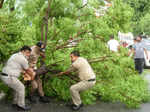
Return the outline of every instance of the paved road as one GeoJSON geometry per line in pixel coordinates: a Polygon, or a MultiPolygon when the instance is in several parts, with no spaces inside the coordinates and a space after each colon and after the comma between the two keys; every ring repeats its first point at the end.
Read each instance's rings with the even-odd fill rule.
{"type": "MultiPolygon", "coordinates": [[[[143,104],[141,108],[139,109],[131,109],[125,108],[127,107],[122,104],[118,103],[113,104],[111,103],[97,102],[96,104],[92,105],[85,106],[80,110],[77,112],[149,112],[150,108],[150,103],[143,104]]],[[[67,106],[63,103],[57,101],[53,101],[48,104],[46,104],[40,103],[30,105],[32,106],[32,108],[30,112],[75,112],[73,111],[67,106]]],[[[0,112],[17,112],[16,109],[12,108],[12,106],[10,104],[6,103],[3,101],[1,101],[0,106],[0,112]]]]}
{"type": "MultiPolygon", "coordinates": [[[[118,103],[113,104],[111,103],[97,102],[96,104],[92,105],[85,106],[80,110],[77,112],[149,112],[150,110],[150,103],[142,104],[141,108],[137,109],[130,109],[126,108],[126,106],[122,104],[118,103]]],[[[73,112],[70,108],[66,106],[63,102],[52,100],[49,104],[45,104],[41,103],[33,104],[31,105],[32,109],[30,112],[73,112]]],[[[18,112],[9,104],[11,103],[7,103],[4,101],[0,101],[0,112],[18,112]]],[[[145,77],[149,82],[149,89],[150,87],[150,75],[146,74],[148,75],[145,75],[145,77]]]]}

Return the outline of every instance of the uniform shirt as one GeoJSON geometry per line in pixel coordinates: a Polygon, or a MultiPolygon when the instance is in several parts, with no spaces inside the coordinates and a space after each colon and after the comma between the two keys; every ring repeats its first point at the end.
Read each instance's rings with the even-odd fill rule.
{"type": "Polygon", "coordinates": [[[80,80],[85,80],[94,79],[95,78],[95,74],[92,69],[87,60],[81,57],[77,58],[78,59],[74,62],[73,62],[70,69],[73,69],[78,71],[78,73],[80,80]]]}
{"type": "Polygon", "coordinates": [[[134,51],[135,49],[135,53],[134,57],[135,59],[140,58],[144,58],[144,47],[145,49],[144,44],[143,42],[137,42],[137,43],[133,45],[134,51]]]}
{"type": "Polygon", "coordinates": [[[109,40],[107,44],[109,49],[112,51],[117,52],[118,51],[118,47],[119,45],[118,41],[114,39],[110,39],[112,40],[109,40]]]}
{"type": "Polygon", "coordinates": [[[19,77],[21,72],[23,71],[21,70],[25,70],[29,68],[28,62],[24,55],[20,52],[19,53],[13,54],[8,60],[4,68],[3,68],[2,72],[12,76],[19,77]]]}
{"type": "Polygon", "coordinates": [[[36,46],[32,46],[31,49],[32,49],[31,54],[29,58],[29,66],[36,69],[36,64],[40,55],[40,51],[36,46]]]}

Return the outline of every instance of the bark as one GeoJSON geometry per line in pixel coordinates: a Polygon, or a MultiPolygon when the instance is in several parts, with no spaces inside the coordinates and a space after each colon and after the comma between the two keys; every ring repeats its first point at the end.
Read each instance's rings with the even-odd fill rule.
{"type": "MultiPolygon", "coordinates": [[[[36,75],[44,75],[48,73],[53,74],[57,74],[61,72],[60,70],[56,69],[55,70],[54,67],[55,65],[55,68],[60,65],[57,64],[57,61],[55,64],[47,65],[49,66],[43,65],[40,67],[35,71],[36,73],[36,75]]],[[[60,62],[60,61],[59,60],[59,62],[60,62]]]]}
{"type": "Polygon", "coordinates": [[[42,22],[41,29],[41,41],[43,41],[44,28],[44,24],[42,22]]]}
{"type": "MultiPolygon", "coordinates": [[[[45,26],[45,31],[46,29],[45,34],[44,48],[46,48],[47,42],[48,28],[48,22],[50,9],[51,1],[53,0],[48,0],[48,6],[45,17],[43,19],[42,29],[40,30],[42,30],[41,33],[41,39],[43,42],[43,38],[44,28],[45,26]]],[[[41,68],[44,64],[44,60],[46,59],[42,59],[40,60],[41,66],[41,68]]],[[[45,77],[45,76],[43,76],[42,78],[44,81],[45,77]]],[[[41,71],[45,72],[47,71],[42,70],[45,68],[42,69],[41,70],[41,71]]],[[[39,73],[40,73],[40,71],[36,72],[39,73]]],[[[45,70],[46,70],[47,69],[45,69],[45,70]]],[[[43,85],[44,85],[44,84],[43,83],[43,85]]]]}
{"type": "Polygon", "coordinates": [[[49,1],[48,2],[48,8],[47,8],[45,17],[43,18],[43,22],[41,26],[41,41],[43,41],[44,40],[45,48],[47,43],[48,27],[48,22],[50,9],[51,2],[53,0],[51,0],[49,1]],[[45,32],[45,40],[43,38],[44,36],[43,37],[44,31],[44,27],[46,31],[45,32]]]}
{"type": "Polygon", "coordinates": [[[0,10],[3,6],[4,0],[1,0],[0,5],[0,10]]]}

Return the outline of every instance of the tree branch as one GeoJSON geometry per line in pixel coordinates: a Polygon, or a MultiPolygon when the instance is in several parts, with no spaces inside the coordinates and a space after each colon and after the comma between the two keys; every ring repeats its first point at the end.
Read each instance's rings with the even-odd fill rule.
{"type": "Polygon", "coordinates": [[[47,41],[48,29],[48,21],[49,17],[50,7],[52,0],[49,0],[48,3],[48,7],[47,12],[45,17],[46,19],[45,23],[46,21],[46,26],[45,39],[45,46],[46,48],[47,41]]]}
{"type": "Polygon", "coordinates": [[[106,60],[108,57],[112,57],[110,56],[105,56],[101,57],[90,59],[87,61],[90,63],[98,62],[106,60]]]}
{"type": "MultiPolygon", "coordinates": [[[[69,41],[61,45],[57,46],[56,45],[56,50],[66,48],[67,46],[67,44],[68,46],[70,42],[69,41]]],[[[89,31],[85,30],[87,31],[79,32],[81,31],[77,32],[77,34],[73,37],[69,37],[72,38],[76,38],[85,33],[91,32],[89,31]]],[[[81,40],[85,40],[83,39],[78,39],[80,40],[76,40],[76,42],[80,42],[81,40]]]]}

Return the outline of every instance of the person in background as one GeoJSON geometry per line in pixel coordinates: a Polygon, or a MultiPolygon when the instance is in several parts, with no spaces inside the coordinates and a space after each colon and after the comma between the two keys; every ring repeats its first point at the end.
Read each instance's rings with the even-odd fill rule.
{"type": "Polygon", "coordinates": [[[147,59],[148,59],[148,55],[147,50],[146,50],[142,41],[142,37],[141,36],[137,36],[136,41],[134,42],[137,42],[133,45],[133,49],[132,47],[130,54],[129,52],[129,56],[132,52],[134,55],[134,60],[135,66],[135,70],[137,70],[139,74],[142,74],[144,66],[144,51],[147,59]]]}
{"type": "Polygon", "coordinates": [[[107,43],[108,49],[109,47],[110,51],[114,52],[118,52],[119,49],[120,51],[120,46],[118,41],[114,39],[114,36],[112,35],[111,34],[110,39],[107,43]]]}

